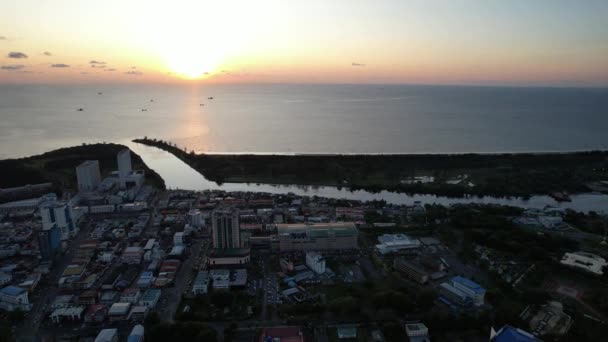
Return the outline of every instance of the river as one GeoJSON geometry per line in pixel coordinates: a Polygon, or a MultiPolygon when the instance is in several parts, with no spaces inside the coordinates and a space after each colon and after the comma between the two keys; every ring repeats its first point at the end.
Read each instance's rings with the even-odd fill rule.
{"type": "Polygon", "coordinates": [[[209,180],[185,163],[168,152],[156,148],[127,141],[121,142],[128,146],[143,159],[146,164],[160,174],[165,181],[167,187],[171,189],[204,190],[222,190],[230,192],[260,192],[276,194],[292,193],[302,196],[314,196],[366,201],[377,200],[384,200],[388,203],[395,204],[411,204],[416,201],[446,205],[461,203],[476,203],[508,205],[527,208],[537,208],[541,209],[547,206],[567,208],[582,212],[595,211],[602,214],[608,212],[608,195],[593,193],[576,194],[571,196],[572,202],[558,202],[549,196],[533,196],[527,200],[515,197],[507,198],[501,198],[488,196],[480,197],[475,196],[460,198],[455,198],[425,194],[407,194],[384,191],[373,193],[363,190],[351,191],[346,188],[339,188],[331,186],[322,186],[258,184],[238,183],[225,183],[221,185],[209,180]]]}

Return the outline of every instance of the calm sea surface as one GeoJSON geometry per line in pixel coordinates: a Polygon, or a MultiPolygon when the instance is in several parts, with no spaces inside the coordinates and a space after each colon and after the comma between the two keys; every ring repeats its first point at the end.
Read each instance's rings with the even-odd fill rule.
{"type": "Polygon", "coordinates": [[[370,85],[274,85],[144,86],[140,85],[100,86],[31,86],[0,85],[0,158],[25,156],[84,142],[124,142],[136,137],[146,136],[167,139],[200,152],[363,153],[419,153],[533,151],[564,151],[608,148],[608,89],[573,89],[370,85]]]}
{"type": "Polygon", "coordinates": [[[0,86],[0,158],[20,157],[87,142],[114,142],[127,144],[164,178],[169,187],[198,190],[211,189],[284,193],[365,200],[384,199],[390,203],[405,204],[418,200],[446,204],[465,202],[500,203],[527,207],[562,206],[584,211],[608,209],[608,196],[593,194],[575,195],[571,203],[558,203],[548,196],[536,196],[527,201],[519,199],[481,198],[456,199],[426,195],[410,195],[382,192],[377,194],[330,187],[311,187],[291,185],[245,184],[216,184],[206,179],[169,153],[130,142],[133,138],[146,136],[165,139],[199,152],[240,153],[418,153],[560,151],[608,149],[608,89],[576,89],[362,85],[263,85],[157,86],[126,85],[116,86],[0,86]]]}

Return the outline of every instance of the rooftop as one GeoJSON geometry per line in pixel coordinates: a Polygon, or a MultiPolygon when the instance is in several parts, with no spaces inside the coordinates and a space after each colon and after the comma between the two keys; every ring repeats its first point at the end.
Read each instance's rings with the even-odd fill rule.
{"type": "Polygon", "coordinates": [[[603,268],[608,265],[605,259],[599,256],[590,253],[582,252],[578,252],[574,253],[565,253],[563,257],[560,262],[565,265],[580,268],[592,273],[599,275],[601,275],[604,273],[603,268]]]}
{"type": "Polygon", "coordinates": [[[460,276],[456,276],[452,278],[452,282],[461,284],[465,286],[471,290],[479,294],[483,293],[487,292],[486,291],[483,287],[471,280],[460,276]]]}
{"type": "Polygon", "coordinates": [[[26,292],[26,290],[20,287],[14,286],[10,285],[12,286],[3,287],[5,288],[0,289],[0,293],[11,296],[17,296],[25,292],[26,292]]]}
{"type": "Polygon", "coordinates": [[[539,339],[538,339],[531,334],[523,330],[507,325],[499,330],[494,336],[491,336],[490,341],[495,342],[543,342],[539,339]]]}
{"type": "Polygon", "coordinates": [[[227,249],[214,249],[210,251],[209,256],[212,257],[236,257],[249,255],[251,249],[247,248],[229,248],[227,249]]]}

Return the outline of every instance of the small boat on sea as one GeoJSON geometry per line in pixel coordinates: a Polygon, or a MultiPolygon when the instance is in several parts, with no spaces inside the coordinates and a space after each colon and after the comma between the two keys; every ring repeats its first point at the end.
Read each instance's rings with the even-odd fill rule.
{"type": "Polygon", "coordinates": [[[141,109],[142,112],[147,111],[147,109],[143,108],[145,109],[141,109]]]}
{"type": "Polygon", "coordinates": [[[201,103],[200,106],[204,106],[206,104],[201,103]]]}
{"type": "Polygon", "coordinates": [[[84,109],[82,108],[78,108],[77,111],[84,111],[84,109]]]}
{"type": "Polygon", "coordinates": [[[210,100],[213,100],[215,98],[212,96],[207,98],[210,100]]]}
{"type": "Polygon", "coordinates": [[[103,93],[102,92],[98,92],[98,95],[102,95],[103,93]]]}

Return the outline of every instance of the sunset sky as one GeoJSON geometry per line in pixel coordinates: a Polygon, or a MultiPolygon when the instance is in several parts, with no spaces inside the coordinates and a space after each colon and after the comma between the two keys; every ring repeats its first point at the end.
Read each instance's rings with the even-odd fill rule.
{"type": "Polygon", "coordinates": [[[515,85],[608,86],[608,0],[565,1],[561,0],[387,0],[225,1],[53,0],[0,0],[0,83],[191,82],[280,82],[472,84],[515,85]]]}

